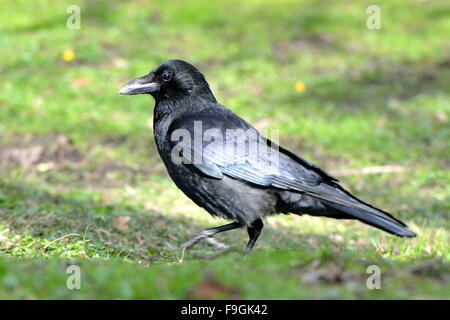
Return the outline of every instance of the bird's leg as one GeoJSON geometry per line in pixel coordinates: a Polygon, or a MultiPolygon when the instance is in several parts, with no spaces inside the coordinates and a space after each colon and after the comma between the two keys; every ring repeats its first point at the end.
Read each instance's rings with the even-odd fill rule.
{"type": "Polygon", "coordinates": [[[246,247],[246,254],[249,254],[257,240],[260,235],[264,225],[261,219],[258,219],[253,222],[252,226],[247,228],[247,229],[249,236],[249,240],[246,247]]]}
{"type": "Polygon", "coordinates": [[[242,227],[242,223],[234,222],[229,224],[221,226],[202,230],[189,240],[182,245],[183,248],[187,248],[191,247],[199,241],[205,238],[208,238],[218,233],[242,227]]]}

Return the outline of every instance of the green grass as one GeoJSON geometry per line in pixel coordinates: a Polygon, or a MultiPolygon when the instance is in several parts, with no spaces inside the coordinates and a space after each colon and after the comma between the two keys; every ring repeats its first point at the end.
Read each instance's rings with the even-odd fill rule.
{"type": "MultiPolygon", "coordinates": [[[[449,298],[450,157],[450,106],[449,5],[444,1],[394,1],[381,3],[381,30],[366,29],[368,1],[267,1],[175,2],[59,1],[0,3],[0,298],[92,299],[113,298],[221,298],[265,299],[368,298],[449,298]],[[206,242],[183,254],[179,246],[201,228],[227,223],[213,218],[186,198],[171,182],[157,154],[151,131],[152,99],[144,96],[120,97],[117,93],[122,84],[151,70],[161,62],[177,57],[192,62],[204,72],[218,100],[258,127],[279,130],[281,144],[336,175],[348,189],[366,201],[393,213],[419,235],[414,239],[399,239],[357,222],[294,216],[271,216],[252,254],[245,260],[240,252],[228,252],[215,257],[215,252],[206,242]],[[66,266],[78,264],[82,274],[80,291],[66,289],[66,266]],[[81,30],[66,29],[66,8],[74,3],[81,7],[81,30]],[[379,265],[382,273],[381,290],[369,290],[366,285],[369,265],[379,265]],[[363,172],[381,166],[399,169],[386,173],[363,172]],[[72,61],[64,61],[61,54],[69,48],[76,54],[72,61]],[[307,86],[303,93],[293,89],[298,80],[307,86]]],[[[246,245],[246,231],[240,230],[218,236],[237,251],[246,245]]]]}

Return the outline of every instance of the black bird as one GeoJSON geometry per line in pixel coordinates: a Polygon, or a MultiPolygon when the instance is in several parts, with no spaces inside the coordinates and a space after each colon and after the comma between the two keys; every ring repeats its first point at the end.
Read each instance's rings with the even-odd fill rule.
{"type": "Polygon", "coordinates": [[[218,103],[202,73],[189,63],[179,60],[171,60],[162,64],[146,75],[128,83],[119,90],[120,95],[151,94],[156,102],[154,110],[154,135],[158,151],[173,181],[191,200],[214,216],[218,216],[234,221],[229,224],[200,231],[197,235],[186,243],[185,247],[191,246],[203,238],[217,243],[211,236],[217,233],[237,228],[246,227],[249,235],[247,250],[251,251],[263,228],[262,218],[277,213],[320,216],[341,219],[355,219],[401,237],[414,237],[415,233],[409,230],[406,225],[389,214],[358,199],[338,184],[338,180],[320,168],[265,138],[251,125],[224,106],[218,103]]]}

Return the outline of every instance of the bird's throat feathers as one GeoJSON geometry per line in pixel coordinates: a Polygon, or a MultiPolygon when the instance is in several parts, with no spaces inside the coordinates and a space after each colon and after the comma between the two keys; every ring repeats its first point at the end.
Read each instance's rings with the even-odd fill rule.
{"type": "Polygon", "coordinates": [[[185,115],[191,113],[200,111],[205,109],[210,108],[217,104],[217,101],[211,91],[209,91],[209,95],[206,91],[204,95],[185,95],[174,97],[169,98],[171,99],[156,99],[154,111],[154,124],[155,124],[164,119],[174,119],[181,115],[185,115]]]}

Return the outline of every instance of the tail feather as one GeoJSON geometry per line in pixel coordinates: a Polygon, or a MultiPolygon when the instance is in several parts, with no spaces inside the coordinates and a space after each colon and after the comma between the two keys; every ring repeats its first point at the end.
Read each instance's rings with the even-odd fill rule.
{"type": "Polygon", "coordinates": [[[333,210],[340,212],[363,222],[392,234],[402,237],[416,237],[415,233],[409,230],[405,224],[388,213],[369,204],[362,201],[354,196],[349,192],[336,183],[321,184],[321,194],[313,195],[318,199],[327,207],[333,210]]]}
{"type": "Polygon", "coordinates": [[[372,213],[361,208],[356,208],[325,200],[320,201],[325,205],[341,212],[343,212],[365,223],[385,231],[392,234],[402,237],[414,237],[417,235],[408,229],[405,224],[400,221],[393,219],[388,216],[376,215],[372,213]]]}

